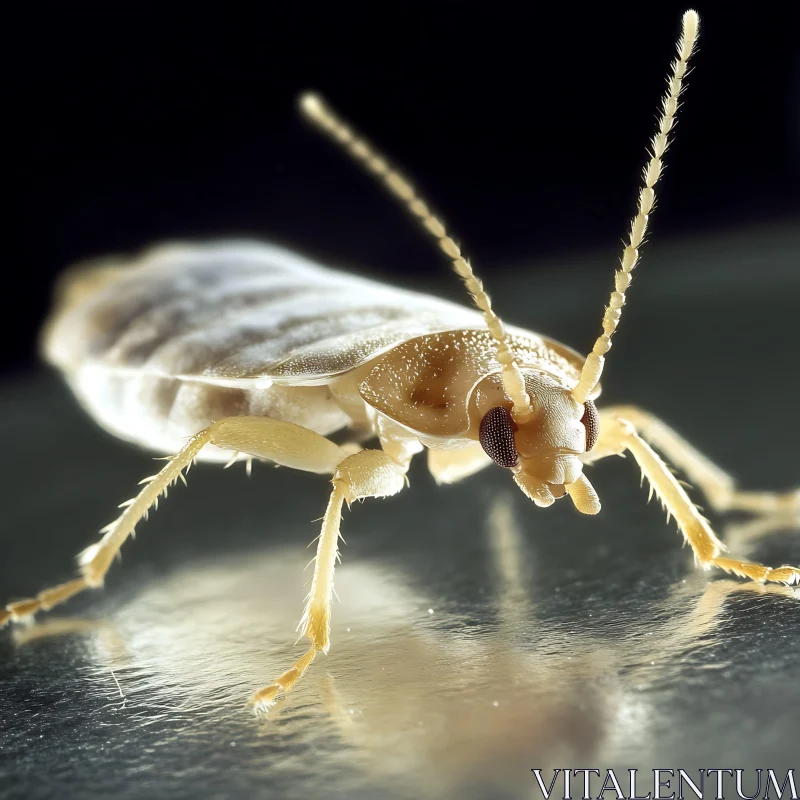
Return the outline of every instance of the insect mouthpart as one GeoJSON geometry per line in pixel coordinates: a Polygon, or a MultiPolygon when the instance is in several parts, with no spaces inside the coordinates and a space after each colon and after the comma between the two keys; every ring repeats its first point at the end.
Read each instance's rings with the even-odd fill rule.
{"type": "Polygon", "coordinates": [[[523,459],[520,467],[514,470],[514,480],[525,495],[540,507],[547,507],[553,504],[557,498],[569,495],[578,511],[584,514],[595,515],[601,510],[600,501],[594,489],[582,471],[582,464],[578,453],[557,452],[550,456],[534,460],[523,459]]]}

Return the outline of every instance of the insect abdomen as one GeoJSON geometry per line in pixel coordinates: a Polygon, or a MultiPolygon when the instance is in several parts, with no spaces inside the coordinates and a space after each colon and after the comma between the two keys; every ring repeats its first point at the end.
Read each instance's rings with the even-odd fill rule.
{"type": "MultiPolygon", "coordinates": [[[[327,436],[349,424],[350,418],[335,401],[326,386],[295,387],[274,385],[259,388],[227,386],[129,371],[111,370],[96,366],[88,366],[68,376],[68,380],[75,394],[92,417],[104,428],[119,438],[165,454],[177,452],[185,443],[186,439],[220,418],[234,416],[266,416],[295,423],[327,436]]],[[[228,461],[232,455],[209,445],[199,455],[201,461],[228,461]]]]}
{"type": "MultiPolygon", "coordinates": [[[[84,406],[100,424],[119,437],[165,452],[175,451],[191,435],[222,416],[263,415],[290,421],[327,435],[351,422],[325,386],[332,376],[344,373],[416,334],[460,321],[474,321],[474,312],[432,298],[393,289],[318,266],[284,249],[235,241],[202,247],[173,246],[157,249],[130,264],[114,261],[112,271],[100,264],[101,281],[92,281],[93,270],[83,270],[65,284],[43,337],[44,357],[60,368],[84,406]]],[[[209,448],[204,457],[224,458],[209,448]]]]}
{"type": "Polygon", "coordinates": [[[363,362],[383,349],[424,332],[480,323],[475,312],[427,296],[395,289],[319,266],[285,249],[252,243],[236,242],[198,247],[174,246],[154,250],[120,271],[120,277],[79,302],[57,309],[44,338],[45,357],[67,373],[90,361],[114,368],[134,369],[162,375],[195,377],[205,380],[235,380],[261,378],[286,359],[297,354],[317,355],[316,374],[326,376],[354,366],[341,356],[350,350],[363,362]]]}

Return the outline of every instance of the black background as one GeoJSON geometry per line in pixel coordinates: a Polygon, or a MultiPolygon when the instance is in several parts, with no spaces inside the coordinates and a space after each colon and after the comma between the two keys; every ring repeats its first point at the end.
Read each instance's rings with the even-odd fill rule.
{"type": "MultiPolygon", "coordinates": [[[[465,244],[486,278],[505,263],[599,246],[608,250],[609,274],[635,200],[635,188],[684,6],[671,3],[641,4],[635,8],[522,3],[406,2],[383,4],[231,4],[164,6],[148,4],[37,6],[6,20],[11,66],[7,71],[6,129],[16,140],[6,152],[13,207],[7,239],[4,371],[24,368],[33,359],[35,333],[46,311],[52,278],[75,259],[134,250],[161,239],[248,235],[281,241],[329,263],[428,287],[447,272],[430,245],[368,180],[298,121],[292,104],[299,89],[317,87],[416,178],[465,244]]],[[[785,11],[746,13],[729,4],[699,6],[703,24],[698,55],[661,194],[654,237],[705,232],[796,216],[800,208],[800,62],[796,29],[785,11]]]]}

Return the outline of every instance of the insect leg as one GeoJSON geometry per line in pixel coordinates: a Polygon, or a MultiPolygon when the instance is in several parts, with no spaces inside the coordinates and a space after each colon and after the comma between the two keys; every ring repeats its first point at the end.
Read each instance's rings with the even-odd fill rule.
{"type": "Polygon", "coordinates": [[[771,514],[767,515],[761,515],[736,523],[730,523],[725,526],[725,541],[730,546],[739,549],[750,547],[759,540],[774,533],[791,529],[797,527],[797,521],[793,516],[778,514],[771,514]]]}
{"type": "Polygon", "coordinates": [[[628,451],[634,456],[639,466],[670,515],[676,519],[680,530],[692,548],[697,562],[705,569],[715,566],[724,570],[759,582],[800,583],[800,568],[785,565],[775,569],[741,559],[720,556],[726,549],[711,529],[708,522],[691,501],[681,485],[664,462],[638,433],[636,427],[629,420],[609,415],[608,410],[601,416],[601,433],[597,444],[598,458],[628,451]]]}
{"type": "Polygon", "coordinates": [[[621,417],[632,423],[643,438],[664,454],[671,464],[685,472],[690,481],[704,492],[714,509],[720,512],[738,510],[759,513],[800,513],[800,489],[783,493],[744,491],[736,489],[735,479],[717,466],[662,421],[644,410],[634,406],[614,406],[603,410],[604,416],[621,417]]]}
{"type": "Polygon", "coordinates": [[[478,441],[466,447],[453,450],[428,449],[428,468],[437,484],[450,484],[455,483],[479,471],[493,462],[486,454],[478,441]]]}
{"type": "Polygon", "coordinates": [[[133,534],[136,525],[157,502],[160,495],[179,479],[205,445],[209,444],[269,460],[284,466],[317,473],[332,473],[351,450],[339,447],[321,435],[295,424],[263,417],[232,417],[219,420],[192,437],[177,455],[171,458],[160,472],[142,482],[144,486],[137,496],[123,505],[123,513],[103,531],[103,537],[79,556],[81,577],[45,590],[34,597],[8,604],[4,609],[0,608],[0,628],[10,620],[24,619],[40,611],[47,611],[86,589],[100,587],[115,557],[128,537],[133,534]]]}
{"type": "Polygon", "coordinates": [[[330,645],[330,620],[334,570],[337,559],[342,507],[344,502],[350,503],[369,497],[383,497],[398,493],[404,487],[407,465],[399,463],[381,450],[364,450],[343,460],[336,469],[333,480],[333,488],[324,518],[316,552],[314,574],[305,609],[298,628],[311,644],[306,653],[272,683],[256,693],[250,701],[257,711],[266,711],[272,706],[279,695],[288,693],[312,662],[318,652],[327,653],[330,645]]]}

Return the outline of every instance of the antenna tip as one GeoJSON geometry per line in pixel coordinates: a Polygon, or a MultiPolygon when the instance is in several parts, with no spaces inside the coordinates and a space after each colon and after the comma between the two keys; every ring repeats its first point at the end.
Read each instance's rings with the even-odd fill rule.
{"type": "Polygon", "coordinates": [[[316,92],[310,91],[305,91],[298,96],[297,105],[300,112],[303,116],[312,119],[317,119],[323,116],[324,106],[322,99],[316,92]]]}
{"type": "Polygon", "coordinates": [[[700,23],[699,13],[693,9],[689,9],[684,12],[682,20],[684,30],[687,37],[689,40],[696,38],[700,23]]]}

